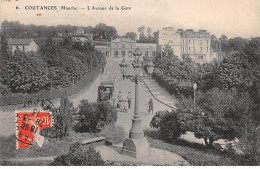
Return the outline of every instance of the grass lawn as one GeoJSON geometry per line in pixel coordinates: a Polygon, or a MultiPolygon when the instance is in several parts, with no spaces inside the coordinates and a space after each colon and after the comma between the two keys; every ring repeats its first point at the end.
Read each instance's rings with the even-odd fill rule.
{"type": "Polygon", "coordinates": [[[222,154],[219,151],[206,148],[206,147],[201,144],[195,143],[191,143],[181,139],[174,143],[168,143],[156,138],[160,138],[159,136],[159,132],[158,132],[154,130],[146,130],[145,133],[151,147],[159,148],[162,149],[170,151],[177,154],[181,156],[186,160],[193,166],[229,166],[240,165],[238,162],[231,159],[229,157],[222,154]]]}
{"type": "Polygon", "coordinates": [[[70,145],[76,142],[97,137],[100,136],[104,136],[108,139],[107,140],[115,144],[122,142],[124,139],[124,132],[122,127],[111,124],[112,125],[107,125],[104,129],[97,133],[90,134],[88,133],[76,133],[73,131],[70,132],[69,136],[62,139],[57,138],[53,139],[45,139],[44,143],[42,147],[39,147],[37,143],[35,141],[33,145],[33,146],[27,149],[16,149],[16,136],[14,135],[9,136],[11,137],[0,136],[0,146],[1,144],[0,153],[0,165],[4,163],[4,164],[9,165],[41,165],[46,165],[46,161],[40,161],[21,163],[22,162],[16,163],[14,164],[9,162],[5,162],[6,159],[13,158],[22,158],[43,157],[58,156],[63,155],[68,153],[70,145]]]}

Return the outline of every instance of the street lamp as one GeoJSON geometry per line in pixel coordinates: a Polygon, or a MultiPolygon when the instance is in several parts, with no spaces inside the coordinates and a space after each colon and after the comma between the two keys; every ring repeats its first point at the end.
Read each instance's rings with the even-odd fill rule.
{"type": "Polygon", "coordinates": [[[195,96],[196,92],[195,91],[197,88],[197,84],[195,83],[193,84],[194,94],[194,109],[195,107],[195,96]]]}
{"type": "MultiPolygon", "coordinates": [[[[149,156],[150,154],[150,146],[147,140],[144,136],[144,133],[141,126],[141,119],[139,113],[139,91],[138,93],[139,81],[148,76],[140,76],[140,72],[141,66],[140,62],[137,58],[134,63],[132,65],[134,69],[135,74],[133,75],[126,75],[126,71],[122,71],[123,70],[127,70],[124,68],[126,68],[128,64],[123,60],[121,64],[119,64],[123,76],[135,83],[135,98],[134,115],[132,121],[132,126],[129,132],[129,137],[125,140],[123,144],[122,153],[129,156],[137,158],[138,157],[142,157],[149,156]]],[[[142,52],[137,49],[136,49],[133,55],[139,57],[142,55],[142,52]]]]}
{"type": "Polygon", "coordinates": [[[124,58],[120,64],[119,64],[121,71],[121,72],[123,76],[123,81],[125,78],[125,77],[127,69],[128,64],[126,62],[124,58]]]}
{"type": "Polygon", "coordinates": [[[154,65],[152,61],[150,60],[147,64],[147,71],[150,76],[153,72],[154,66],[154,65]]]}

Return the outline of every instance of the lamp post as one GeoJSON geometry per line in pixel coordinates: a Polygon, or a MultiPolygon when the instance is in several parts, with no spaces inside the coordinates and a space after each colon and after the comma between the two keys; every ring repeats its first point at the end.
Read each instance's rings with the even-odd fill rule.
{"type": "Polygon", "coordinates": [[[197,84],[195,83],[193,84],[194,94],[194,109],[195,107],[196,101],[195,103],[196,92],[195,92],[197,88],[197,84]]]}
{"type": "MultiPolygon", "coordinates": [[[[139,60],[137,58],[135,61],[132,65],[134,69],[135,74],[133,75],[126,75],[126,67],[129,65],[125,62],[124,58],[121,63],[118,65],[120,66],[123,77],[123,79],[129,79],[133,82],[135,83],[135,100],[134,115],[132,121],[132,126],[129,132],[129,137],[125,140],[123,144],[122,153],[129,156],[137,158],[138,157],[150,156],[150,146],[147,140],[144,136],[144,133],[141,126],[141,119],[139,113],[139,89],[138,91],[139,85],[139,81],[148,76],[140,76],[141,65],[139,60]]],[[[143,54],[142,53],[138,48],[134,51],[133,55],[139,57],[143,54]]]]}

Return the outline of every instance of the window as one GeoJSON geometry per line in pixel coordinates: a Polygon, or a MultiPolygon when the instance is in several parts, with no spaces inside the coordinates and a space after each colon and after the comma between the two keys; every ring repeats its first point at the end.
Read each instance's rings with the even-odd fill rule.
{"type": "Polygon", "coordinates": [[[129,51],[128,54],[129,57],[132,57],[132,51],[129,51]]]}
{"type": "Polygon", "coordinates": [[[25,51],[25,47],[23,45],[22,47],[22,51],[25,51]]]}
{"type": "Polygon", "coordinates": [[[183,53],[185,50],[184,46],[182,49],[183,53]]]}
{"type": "Polygon", "coordinates": [[[193,46],[194,44],[194,39],[193,41],[193,46]]]}
{"type": "Polygon", "coordinates": [[[184,44],[184,40],[182,40],[183,45],[184,44]]]}
{"type": "Polygon", "coordinates": [[[202,47],[200,47],[200,52],[202,52],[202,47]]]}
{"type": "Polygon", "coordinates": [[[190,44],[190,39],[189,42],[190,44]]]}
{"type": "Polygon", "coordinates": [[[125,48],[125,44],[122,44],[122,48],[125,48]]]}
{"type": "Polygon", "coordinates": [[[114,51],[115,58],[116,57],[118,57],[118,51],[114,51]]]}
{"type": "Polygon", "coordinates": [[[152,51],[152,56],[156,56],[156,51],[152,51]]]}
{"type": "Polygon", "coordinates": [[[208,46],[207,48],[207,53],[208,51],[208,46]]]}
{"type": "Polygon", "coordinates": [[[190,52],[190,48],[189,46],[189,50],[190,52]]]}
{"type": "Polygon", "coordinates": [[[200,40],[200,45],[202,45],[202,40],[200,40]]]}
{"type": "Polygon", "coordinates": [[[203,55],[199,55],[198,58],[198,59],[203,60],[203,55]]]}
{"type": "Polygon", "coordinates": [[[124,57],[125,57],[125,51],[121,51],[121,56],[124,57]]]}
{"type": "Polygon", "coordinates": [[[195,47],[193,47],[193,52],[195,52],[195,47]]]}
{"type": "Polygon", "coordinates": [[[150,51],[145,51],[145,56],[148,56],[149,52],[150,51]]]}

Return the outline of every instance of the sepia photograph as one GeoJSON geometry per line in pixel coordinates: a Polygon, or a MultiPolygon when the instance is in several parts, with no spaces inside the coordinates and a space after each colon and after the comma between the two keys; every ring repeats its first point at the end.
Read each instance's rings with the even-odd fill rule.
{"type": "Polygon", "coordinates": [[[7,166],[190,166],[260,166],[260,0],[55,0],[0,0],[0,151],[0,166],[7,166]]]}

